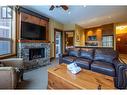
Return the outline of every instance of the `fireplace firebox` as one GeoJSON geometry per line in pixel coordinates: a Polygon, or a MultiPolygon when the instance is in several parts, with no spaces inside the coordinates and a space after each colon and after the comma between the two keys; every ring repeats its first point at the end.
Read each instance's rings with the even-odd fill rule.
{"type": "Polygon", "coordinates": [[[45,48],[30,48],[29,51],[29,60],[37,59],[40,58],[44,58],[45,56],[45,48]]]}

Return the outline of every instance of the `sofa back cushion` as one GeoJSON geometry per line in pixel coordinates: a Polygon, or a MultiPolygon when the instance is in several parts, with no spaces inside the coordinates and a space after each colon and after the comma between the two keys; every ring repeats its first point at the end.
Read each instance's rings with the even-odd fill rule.
{"type": "Polygon", "coordinates": [[[80,49],[80,53],[79,57],[88,59],[93,60],[94,53],[94,49],[90,48],[82,48],[80,49]]]}
{"type": "Polygon", "coordinates": [[[104,61],[109,63],[113,63],[113,60],[118,58],[118,53],[112,49],[96,49],[95,52],[94,60],[99,61],[104,61]]]}
{"type": "Polygon", "coordinates": [[[77,48],[71,48],[69,49],[68,50],[68,55],[71,56],[78,57],[79,55],[79,50],[81,49],[77,48]]]}

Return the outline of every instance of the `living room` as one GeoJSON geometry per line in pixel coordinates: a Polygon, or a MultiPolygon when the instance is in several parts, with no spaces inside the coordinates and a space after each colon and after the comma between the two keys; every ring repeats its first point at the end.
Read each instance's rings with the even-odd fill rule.
{"type": "Polygon", "coordinates": [[[0,66],[0,89],[127,89],[127,67],[126,65],[127,61],[127,16],[126,9],[127,11],[127,6],[87,6],[81,5],[77,6],[61,5],[54,5],[38,6],[33,5],[29,6],[0,6],[0,11],[1,15],[0,20],[0,66]],[[69,71],[69,66],[76,67],[74,66],[78,67],[72,73],[70,69],[69,71]]]}

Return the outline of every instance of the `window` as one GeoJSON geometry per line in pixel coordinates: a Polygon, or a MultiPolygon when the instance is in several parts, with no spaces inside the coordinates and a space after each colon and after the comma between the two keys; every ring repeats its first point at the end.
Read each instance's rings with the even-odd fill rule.
{"type": "Polygon", "coordinates": [[[2,55],[11,54],[12,53],[13,43],[12,45],[13,39],[12,32],[13,34],[12,30],[13,28],[12,27],[13,23],[12,14],[12,9],[10,7],[4,6],[0,6],[0,15],[1,13],[0,18],[0,57],[2,55]]]}
{"type": "Polygon", "coordinates": [[[103,47],[113,47],[113,36],[103,36],[103,40],[102,43],[103,47]]]}

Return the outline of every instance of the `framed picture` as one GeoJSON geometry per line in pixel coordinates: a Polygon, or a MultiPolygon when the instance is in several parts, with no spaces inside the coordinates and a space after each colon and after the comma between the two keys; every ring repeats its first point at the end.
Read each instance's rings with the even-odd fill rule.
{"type": "Polygon", "coordinates": [[[78,33],[76,36],[76,41],[79,42],[80,40],[80,35],[78,33]]]}

